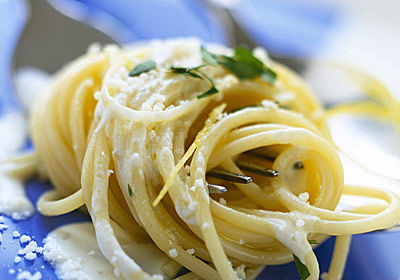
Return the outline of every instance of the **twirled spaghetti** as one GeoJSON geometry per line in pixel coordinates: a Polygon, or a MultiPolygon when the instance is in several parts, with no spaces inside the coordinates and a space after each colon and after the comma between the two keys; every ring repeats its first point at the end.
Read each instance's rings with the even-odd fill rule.
{"type": "MultiPolygon", "coordinates": [[[[199,41],[194,39],[175,39],[122,48],[108,46],[102,51],[93,49],[60,71],[34,109],[31,130],[38,159],[56,189],[43,195],[38,204],[39,211],[46,215],[61,215],[85,205],[91,215],[100,249],[109,262],[119,270],[125,279],[153,279],[120,247],[119,238],[129,239],[134,244],[154,244],[172,259],[158,270],[167,279],[174,278],[181,265],[191,271],[178,279],[252,279],[266,265],[289,262],[296,256],[308,269],[311,279],[319,279],[318,263],[309,240],[322,240],[328,235],[338,235],[336,247],[328,279],[340,279],[351,235],[389,227],[400,220],[400,202],[397,196],[386,190],[344,185],[342,164],[327,129],[324,109],[300,78],[284,67],[270,60],[261,48],[254,51],[255,55],[278,74],[274,85],[259,80],[241,80],[221,66],[204,66],[203,71],[220,92],[201,98],[196,98],[210,87],[207,80],[171,73],[170,67],[194,67],[202,64],[199,41]],[[374,197],[387,202],[385,207],[371,206],[356,212],[335,212],[336,207],[342,194],[374,197]],[[229,183],[208,177],[206,173],[216,168],[253,177],[250,184],[229,183]],[[270,178],[243,171],[238,164],[239,160],[279,171],[279,176],[270,178]],[[158,67],[134,77],[129,77],[129,70],[146,60],[154,60],[158,67]],[[226,186],[228,190],[225,194],[209,194],[206,181],[226,186]],[[300,161],[302,168],[294,168],[300,161]]],[[[230,55],[232,50],[219,46],[207,46],[215,52],[230,55]]]]}

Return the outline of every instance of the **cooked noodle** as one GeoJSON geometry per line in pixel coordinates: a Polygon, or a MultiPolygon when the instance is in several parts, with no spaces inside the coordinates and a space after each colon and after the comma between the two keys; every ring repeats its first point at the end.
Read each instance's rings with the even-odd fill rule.
{"type": "MultiPolygon", "coordinates": [[[[181,265],[192,272],[178,279],[226,279],[255,278],[263,266],[291,262],[294,255],[308,267],[311,279],[319,279],[319,266],[309,240],[323,241],[328,235],[339,235],[328,279],[340,279],[350,242],[350,235],[386,228],[394,225],[400,218],[399,198],[388,190],[358,186],[344,186],[342,165],[337,150],[331,140],[326,123],[327,113],[301,79],[290,70],[270,60],[261,49],[254,52],[263,62],[277,72],[277,80],[274,85],[257,80],[240,80],[222,67],[206,66],[203,71],[214,81],[219,93],[200,99],[196,98],[210,87],[206,81],[172,73],[169,66],[193,67],[201,64],[200,42],[191,38],[151,42],[145,45],[122,48],[107,46],[103,51],[93,50],[65,67],[53,79],[47,91],[36,105],[32,118],[31,130],[38,159],[55,188],[42,196],[38,203],[39,212],[49,216],[64,214],[85,205],[93,222],[99,247],[110,263],[119,270],[125,279],[153,279],[120,246],[118,239],[122,234],[132,239],[132,243],[153,243],[173,259],[159,271],[168,279],[174,278],[181,265]],[[369,206],[357,212],[336,212],[336,207],[342,194],[372,197],[386,201],[386,207],[369,206]],[[254,182],[248,184],[230,183],[210,178],[205,174],[215,168],[251,176],[254,182]],[[273,178],[253,174],[239,168],[237,161],[251,162],[278,171],[279,175],[273,178]],[[157,63],[157,68],[134,78],[127,74],[136,65],[150,59],[157,63]],[[209,194],[206,181],[226,186],[228,190],[225,194],[209,194]],[[248,153],[269,156],[272,160],[261,160],[248,153]],[[304,168],[293,168],[300,161],[304,168]]],[[[231,50],[220,46],[207,46],[215,53],[231,54],[231,50]]]]}

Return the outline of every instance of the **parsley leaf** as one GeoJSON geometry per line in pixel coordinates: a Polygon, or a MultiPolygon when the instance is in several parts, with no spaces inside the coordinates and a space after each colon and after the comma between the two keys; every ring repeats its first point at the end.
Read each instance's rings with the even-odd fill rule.
{"type": "Polygon", "coordinates": [[[199,69],[207,65],[216,66],[222,66],[230,71],[240,79],[253,79],[260,77],[261,81],[273,84],[277,78],[277,74],[271,69],[266,66],[261,60],[254,56],[251,50],[243,47],[239,47],[235,48],[235,52],[233,57],[222,55],[218,55],[211,52],[201,46],[200,51],[202,59],[205,64],[200,65],[196,67],[177,67],[173,66],[168,69],[175,74],[180,74],[208,81],[211,85],[210,89],[196,97],[199,99],[209,96],[219,92],[214,83],[213,80],[206,76],[206,74],[199,69]]]}
{"type": "Polygon", "coordinates": [[[286,105],[281,105],[279,101],[274,101],[275,104],[278,105],[278,106],[280,109],[291,110],[291,107],[286,105]]]}
{"type": "Polygon", "coordinates": [[[216,55],[212,53],[207,50],[202,46],[200,47],[200,51],[203,61],[208,64],[214,66],[218,66],[219,64],[218,60],[216,55]]]}
{"type": "Polygon", "coordinates": [[[265,68],[261,74],[260,75],[261,81],[271,84],[273,84],[277,78],[277,76],[276,72],[275,72],[269,68],[265,68]]]}
{"type": "Polygon", "coordinates": [[[224,55],[217,55],[210,52],[203,47],[201,47],[201,53],[203,61],[209,65],[216,66],[220,65],[230,71],[240,79],[253,79],[260,76],[261,81],[273,84],[277,78],[277,74],[273,70],[268,67],[259,59],[253,55],[252,51],[248,49],[243,47],[239,47],[235,48],[235,52],[233,57],[228,56],[224,55]]]}
{"type": "Polygon", "coordinates": [[[264,70],[264,66],[263,62],[253,55],[252,51],[246,48],[242,47],[237,47],[235,50],[234,58],[243,63],[250,66],[258,72],[262,72],[264,70]]]}
{"type": "Polygon", "coordinates": [[[128,186],[128,193],[131,198],[133,196],[133,192],[131,187],[129,183],[128,186]]]}
{"type": "Polygon", "coordinates": [[[310,275],[310,273],[307,267],[301,262],[297,256],[293,254],[294,261],[298,272],[301,279],[302,280],[303,280],[307,279],[310,275]]]}
{"type": "Polygon", "coordinates": [[[130,77],[134,77],[139,75],[142,73],[144,73],[154,69],[156,67],[156,63],[150,59],[139,64],[130,71],[129,74],[130,77]]]}
{"type": "Polygon", "coordinates": [[[194,72],[195,71],[196,71],[198,67],[193,68],[177,67],[171,66],[173,67],[170,67],[171,72],[175,74],[181,74],[204,80],[204,78],[200,75],[194,72]]]}
{"type": "Polygon", "coordinates": [[[214,83],[206,74],[198,69],[206,65],[200,65],[200,66],[188,68],[184,67],[175,67],[173,66],[169,68],[171,72],[172,73],[177,74],[181,74],[195,78],[201,79],[203,80],[207,80],[211,85],[210,89],[196,97],[199,99],[207,97],[219,92],[217,88],[215,87],[214,83]]]}
{"type": "Polygon", "coordinates": [[[212,85],[212,87],[207,91],[198,96],[197,95],[197,99],[199,99],[207,97],[216,93],[218,93],[218,91],[214,85],[212,85]]]}
{"type": "Polygon", "coordinates": [[[240,79],[252,79],[256,78],[259,73],[259,71],[251,66],[252,65],[248,65],[241,61],[239,61],[231,57],[223,55],[221,55],[219,59],[219,62],[222,66],[230,71],[236,76],[240,79]]]}

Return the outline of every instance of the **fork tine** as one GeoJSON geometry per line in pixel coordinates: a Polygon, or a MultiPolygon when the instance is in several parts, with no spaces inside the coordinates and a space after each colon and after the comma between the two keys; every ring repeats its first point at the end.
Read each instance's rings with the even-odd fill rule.
{"type": "Polygon", "coordinates": [[[252,164],[237,160],[236,163],[238,167],[249,172],[260,175],[268,177],[275,177],[279,175],[279,172],[270,168],[266,168],[258,166],[259,165],[252,164]]]}
{"type": "Polygon", "coordinates": [[[218,185],[212,184],[207,183],[207,187],[208,187],[210,193],[215,193],[219,194],[223,193],[227,191],[226,187],[218,185]]]}
{"type": "Polygon", "coordinates": [[[252,182],[252,178],[248,176],[243,175],[220,170],[212,170],[208,172],[207,175],[211,177],[220,179],[225,180],[231,182],[246,184],[252,182]]]}

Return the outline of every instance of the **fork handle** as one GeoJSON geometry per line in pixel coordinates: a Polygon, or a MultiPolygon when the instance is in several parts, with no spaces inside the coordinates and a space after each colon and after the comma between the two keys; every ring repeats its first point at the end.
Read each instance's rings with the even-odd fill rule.
{"type": "Polygon", "coordinates": [[[0,77],[0,115],[19,108],[14,86],[13,81],[12,72],[13,54],[19,37],[22,32],[27,19],[27,7],[24,0],[4,0],[0,2],[0,77]]]}

